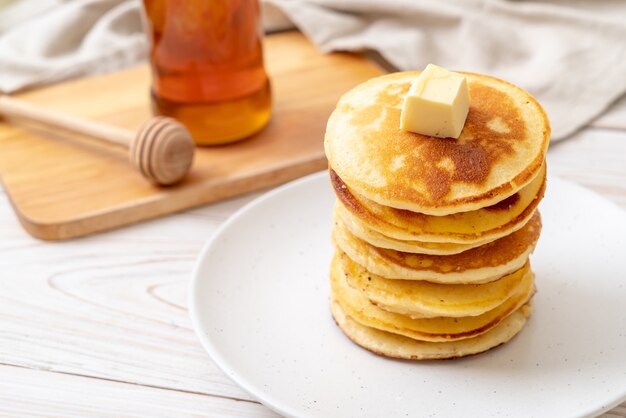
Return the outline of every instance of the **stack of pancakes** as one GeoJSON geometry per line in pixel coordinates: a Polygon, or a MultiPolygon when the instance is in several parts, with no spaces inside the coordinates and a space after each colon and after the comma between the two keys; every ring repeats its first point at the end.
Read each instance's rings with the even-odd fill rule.
{"type": "Polygon", "coordinates": [[[331,309],[337,324],[352,341],[378,354],[405,359],[436,359],[460,357],[484,351],[508,341],[522,329],[531,311],[530,301],[535,290],[529,259],[540,234],[541,220],[536,208],[544,193],[546,176],[545,157],[550,131],[549,123],[541,106],[526,92],[506,82],[482,75],[466,74],[470,93],[470,110],[460,138],[434,138],[399,129],[403,98],[419,72],[404,72],[378,77],[358,86],[340,100],[328,123],[325,140],[325,150],[329,161],[331,182],[338,198],[334,210],[333,239],[336,249],[331,268],[331,309]]]}

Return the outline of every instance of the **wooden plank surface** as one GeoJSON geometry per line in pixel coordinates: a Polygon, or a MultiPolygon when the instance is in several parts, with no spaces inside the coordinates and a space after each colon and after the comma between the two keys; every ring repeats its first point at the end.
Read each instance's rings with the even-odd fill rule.
{"type": "MultiPolygon", "coordinates": [[[[23,225],[32,235],[45,239],[64,239],[88,234],[178,211],[283,182],[323,168],[326,163],[323,153],[323,135],[327,119],[339,97],[356,84],[381,73],[381,69],[365,58],[349,54],[323,55],[296,31],[268,36],[265,46],[267,68],[272,81],[274,107],[272,120],[261,133],[247,140],[228,146],[199,148],[190,175],[181,185],[169,188],[159,188],[151,185],[132,169],[127,160],[127,153],[113,145],[84,143],[77,137],[31,125],[18,127],[0,123],[0,176],[23,225]]],[[[149,116],[149,92],[150,75],[146,66],[113,74],[65,83],[20,95],[23,99],[74,115],[102,121],[133,130],[149,116]]]]}
{"type": "MultiPolygon", "coordinates": [[[[187,289],[193,264],[203,244],[230,214],[260,193],[255,193],[130,227],[71,241],[50,243],[33,239],[19,226],[5,194],[0,191],[0,416],[5,417],[159,417],[186,416],[231,418],[275,416],[228,379],[210,360],[193,334],[186,310],[187,289]]],[[[551,147],[547,157],[551,172],[585,185],[626,208],[626,132],[593,130],[551,147]]],[[[626,417],[626,403],[605,414],[603,418],[626,417]]]]}
{"type": "Polygon", "coordinates": [[[0,415],[4,418],[63,417],[82,418],[89,417],[118,418],[122,417],[145,418],[164,416],[181,418],[190,417],[244,417],[275,418],[279,416],[256,402],[211,396],[182,391],[175,391],[152,387],[84,377],[77,375],[50,372],[11,366],[0,366],[0,374],[3,378],[0,382],[0,415]]]}
{"type": "Polygon", "coordinates": [[[12,213],[5,200],[0,205],[0,218],[13,220],[0,225],[0,269],[2,276],[0,283],[0,340],[13,342],[8,346],[0,342],[0,363],[64,373],[78,374],[131,383],[241,399],[251,399],[214,366],[198,343],[186,311],[186,294],[189,275],[201,246],[223,220],[251,196],[219,203],[207,210],[192,210],[182,215],[150,222],[133,228],[72,241],[50,244],[27,237],[16,231],[12,213]]]}

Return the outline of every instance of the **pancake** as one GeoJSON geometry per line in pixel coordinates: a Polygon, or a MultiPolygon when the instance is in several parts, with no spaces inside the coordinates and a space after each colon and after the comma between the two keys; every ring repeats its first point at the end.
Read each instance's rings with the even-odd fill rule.
{"type": "Polygon", "coordinates": [[[336,202],[334,206],[334,219],[340,222],[355,236],[367,242],[376,247],[386,249],[391,249],[403,252],[420,254],[441,255],[448,255],[457,254],[490,242],[490,240],[480,241],[473,243],[466,244],[452,243],[434,243],[412,240],[400,240],[386,236],[369,228],[359,221],[347,211],[341,203],[336,202]]]}
{"type": "Polygon", "coordinates": [[[453,285],[439,284],[416,280],[395,280],[385,279],[369,272],[354,262],[344,253],[339,253],[342,268],[349,286],[362,292],[370,301],[381,309],[415,318],[456,317],[478,316],[493,309],[502,304],[513,295],[522,291],[522,287],[532,279],[532,273],[528,262],[520,269],[493,282],[477,285],[453,285]]]}
{"type": "Polygon", "coordinates": [[[525,187],[507,199],[493,206],[462,213],[440,216],[432,216],[384,206],[354,194],[331,169],[330,173],[331,181],[338,198],[347,210],[347,217],[352,217],[355,222],[361,222],[366,227],[389,237],[401,240],[414,240],[426,242],[460,243],[465,244],[491,241],[511,233],[520,228],[529,220],[540,201],[545,190],[545,163],[536,178],[525,187]]]}
{"type": "Polygon", "coordinates": [[[496,326],[505,318],[524,304],[530,299],[534,291],[533,279],[532,275],[525,277],[524,284],[518,291],[496,308],[481,315],[461,318],[446,318],[446,317],[414,319],[407,316],[386,311],[372,304],[362,291],[351,288],[348,284],[339,257],[335,255],[331,267],[330,281],[332,295],[345,313],[363,325],[415,339],[434,342],[451,341],[474,337],[483,333],[496,326]]]}
{"type": "Polygon", "coordinates": [[[487,332],[473,338],[448,342],[432,342],[420,341],[365,326],[357,322],[345,313],[337,302],[331,300],[331,311],[336,323],[348,338],[358,345],[376,354],[392,358],[412,360],[452,359],[477,354],[506,343],[521,331],[532,311],[531,305],[527,304],[511,314],[495,327],[487,332]]]}
{"type": "Polygon", "coordinates": [[[403,98],[420,71],[395,73],[372,79],[356,87],[341,98],[328,121],[324,143],[326,155],[332,168],[354,192],[381,205],[437,216],[469,211],[496,204],[514,194],[538,175],[544,160],[550,134],[549,122],[543,109],[531,95],[514,85],[488,76],[466,73],[470,95],[470,107],[464,128],[459,138],[435,138],[399,129],[403,98]]]}
{"type": "Polygon", "coordinates": [[[485,283],[496,280],[521,268],[525,263],[535,246],[541,231],[541,216],[537,210],[529,222],[521,229],[509,235],[479,247],[474,248],[458,254],[441,256],[437,255],[413,254],[375,247],[353,235],[340,220],[336,220],[332,234],[335,245],[344,252],[355,262],[368,271],[384,278],[400,280],[424,280],[435,283],[452,284],[485,283]]]}

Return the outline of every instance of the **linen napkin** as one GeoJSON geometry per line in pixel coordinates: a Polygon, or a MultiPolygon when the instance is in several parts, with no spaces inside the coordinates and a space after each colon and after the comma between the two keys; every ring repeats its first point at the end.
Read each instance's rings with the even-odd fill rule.
{"type": "Polygon", "coordinates": [[[135,0],[0,0],[0,93],[10,93],[26,88],[43,85],[74,77],[103,73],[127,67],[142,61],[147,57],[148,43],[142,28],[140,13],[141,1],[135,0]]]}
{"type": "Polygon", "coordinates": [[[551,120],[554,140],[566,137],[606,111],[608,107],[626,93],[626,2],[612,1],[564,1],[448,0],[385,0],[266,0],[278,8],[324,51],[374,49],[400,70],[422,69],[430,62],[448,68],[488,74],[505,79],[530,91],[544,106],[551,120]]]}

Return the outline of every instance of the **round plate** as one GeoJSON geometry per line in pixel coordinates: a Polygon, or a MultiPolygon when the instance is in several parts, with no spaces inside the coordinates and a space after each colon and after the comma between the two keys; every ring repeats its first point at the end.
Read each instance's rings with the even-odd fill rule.
{"type": "Polygon", "coordinates": [[[626,215],[619,207],[583,188],[556,178],[549,178],[548,191],[540,207],[545,227],[531,262],[536,275],[535,310],[525,329],[509,343],[480,355],[452,361],[407,362],[378,357],[350,342],[336,326],[330,314],[328,274],[332,250],[330,235],[333,195],[326,173],[319,173],[283,186],[250,203],[229,219],[204,248],[194,271],[190,297],[190,310],[196,333],[213,360],[233,380],[267,406],[284,415],[296,417],[378,417],[435,416],[584,417],[606,411],[626,399],[626,215]]]}

